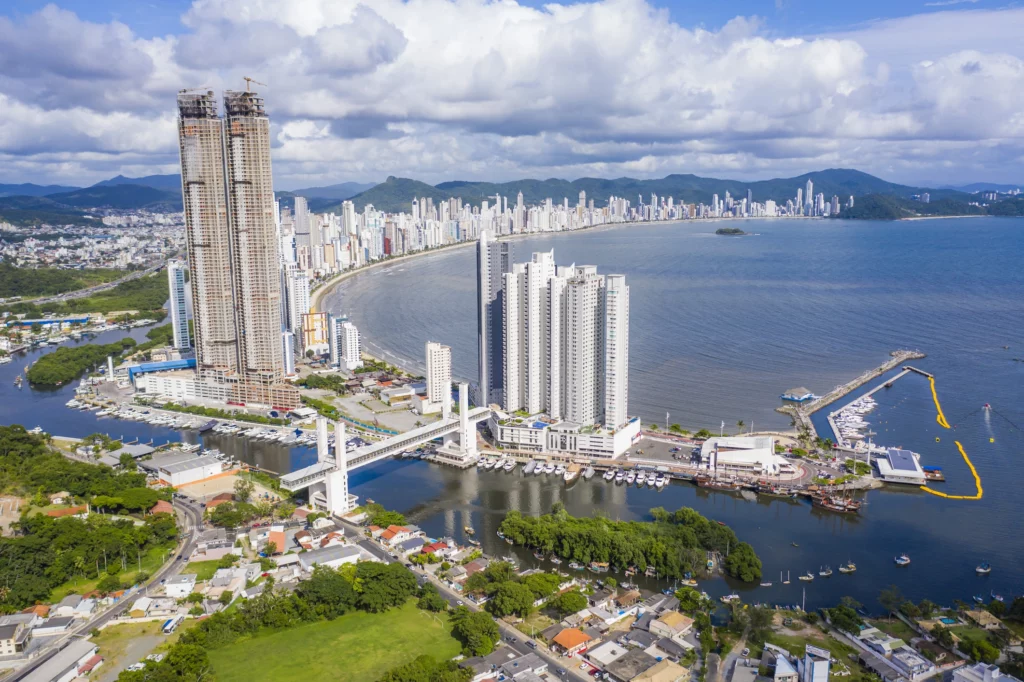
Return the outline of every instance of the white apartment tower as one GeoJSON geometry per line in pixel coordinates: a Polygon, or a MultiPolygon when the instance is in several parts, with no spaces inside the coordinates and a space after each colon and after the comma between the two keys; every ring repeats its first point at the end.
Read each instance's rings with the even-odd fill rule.
{"type": "Polygon", "coordinates": [[[167,268],[169,284],[169,310],[172,326],[172,346],[179,350],[189,350],[191,346],[188,325],[186,287],[185,274],[186,270],[184,265],[178,261],[170,261],[167,268]]]}
{"type": "Polygon", "coordinates": [[[523,410],[531,414],[545,413],[553,418],[584,426],[596,425],[615,431],[628,422],[628,369],[629,289],[622,275],[600,276],[595,266],[555,266],[553,252],[534,253],[530,262],[516,264],[504,277],[503,304],[503,364],[504,392],[502,406],[508,412],[523,410]]]}
{"type": "Polygon", "coordinates": [[[482,405],[503,402],[504,377],[503,373],[504,333],[503,318],[504,274],[511,272],[513,252],[511,241],[496,241],[491,229],[484,229],[480,234],[477,249],[478,359],[478,389],[477,402],[482,405]]]}
{"type": "Polygon", "coordinates": [[[293,267],[288,269],[286,276],[287,288],[287,298],[286,296],[289,329],[295,333],[300,333],[302,329],[302,316],[310,312],[310,284],[307,275],[297,268],[293,267]]]}
{"type": "Polygon", "coordinates": [[[441,405],[445,404],[446,392],[450,397],[452,376],[451,369],[451,347],[436,342],[428,341],[426,345],[426,395],[428,402],[434,405],[441,405]]]}
{"type": "Polygon", "coordinates": [[[359,332],[356,326],[344,317],[331,317],[329,329],[330,335],[330,355],[331,363],[349,370],[353,370],[362,366],[360,340],[359,332]]]}

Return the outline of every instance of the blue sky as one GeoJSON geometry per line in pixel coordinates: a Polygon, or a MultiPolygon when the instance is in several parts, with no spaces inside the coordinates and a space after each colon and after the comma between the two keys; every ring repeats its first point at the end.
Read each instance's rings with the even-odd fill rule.
{"type": "Polygon", "coordinates": [[[177,171],[174,94],[183,87],[241,88],[243,74],[268,83],[264,91],[273,126],[275,176],[281,188],[400,175],[427,180],[602,176],[658,177],[675,172],[746,179],[789,176],[829,167],[853,167],[899,182],[922,185],[1024,181],[1024,48],[1020,39],[1024,8],[994,0],[870,0],[824,3],[807,0],[743,0],[721,3],[674,0],[599,0],[555,3],[473,0],[150,0],[7,0],[0,10],[0,182],[90,183],[120,173],[130,176],[177,171]]]}

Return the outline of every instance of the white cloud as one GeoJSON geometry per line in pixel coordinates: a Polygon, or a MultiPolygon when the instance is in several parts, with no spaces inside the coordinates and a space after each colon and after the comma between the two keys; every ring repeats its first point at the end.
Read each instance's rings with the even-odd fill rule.
{"type": "Polygon", "coordinates": [[[853,166],[901,180],[932,177],[948,158],[948,178],[1016,173],[1024,145],[1022,52],[1015,27],[1024,24],[1024,9],[943,11],[869,24],[835,35],[776,37],[763,19],[738,17],[716,31],[680,25],[642,0],[613,0],[529,8],[508,0],[298,0],[286,4],[244,0],[197,0],[183,18],[185,34],[142,40],[123,24],[91,24],[53,6],[18,20],[0,19],[0,171],[1,180],[99,179],[122,169],[166,171],[175,167],[174,92],[183,86],[240,87],[243,74],[270,84],[263,90],[275,128],[274,167],[281,186],[402,174],[427,180],[635,174],[652,175],[680,172],[760,177],[798,173],[826,166],[853,166]]]}

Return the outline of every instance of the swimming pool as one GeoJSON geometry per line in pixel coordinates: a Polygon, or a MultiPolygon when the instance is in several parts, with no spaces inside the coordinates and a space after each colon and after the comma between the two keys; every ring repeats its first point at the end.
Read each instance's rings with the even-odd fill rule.
{"type": "Polygon", "coordinates": [[[956,620],[948,617],[944,617],[939,619],[939,622],[945,625],[954,625],[958,622],[956,620]]]}

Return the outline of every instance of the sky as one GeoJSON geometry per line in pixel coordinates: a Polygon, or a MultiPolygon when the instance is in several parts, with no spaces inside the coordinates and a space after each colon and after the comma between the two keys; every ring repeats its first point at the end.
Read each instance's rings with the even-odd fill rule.
{"type": "Polygon", "coordinates": [[[560,177],[661,177],[673,172],[751,180],[790,176],[831,167],[856,168],[896,182],[925,186],[984,182],[1024,183],[1024,6],[993,0],[867,0],[823,3],[806,0],[738,0],[714,3],[683,0],[608,0],[544,2],[533,0],[106,0],[8,0],[0,5],[0,182],[87,185],[118,174],[130,176],[178,172],[175,96],[180,88],[242,89],[244,75],[258,79],[272,123],[274,180],[280,190],[402,175],[430,182],[560,177]]]}

